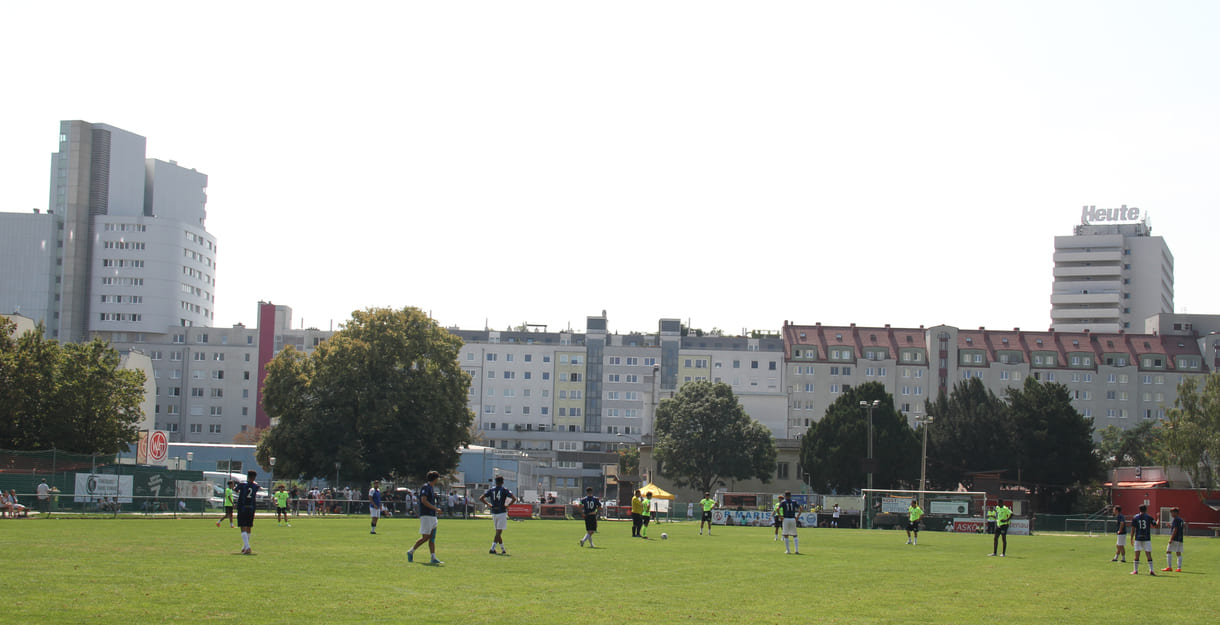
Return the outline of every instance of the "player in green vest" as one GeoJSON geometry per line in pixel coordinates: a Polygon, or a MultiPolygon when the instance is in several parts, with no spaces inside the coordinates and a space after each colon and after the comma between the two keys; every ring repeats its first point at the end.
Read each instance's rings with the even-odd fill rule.
{"type": "Polygon", "coordinates": [[[993,538],[993,552],[989,555],[996,556],[998,547],[1002,538],[1003,550],[998,552],[1000,557],[1006,557],[1007,535],[1012,514],[1012,510],[1001,501],[995,508],[996,516],[996,532],[993,538]]]}
{"type": "Polygon", "coordinates": [[[990,535],[994,535],[996,526],[996,511],[994,507],[992,507],[987,510],[986,517],[986,533],[990,535]]]}
{"type": "Polygon", "coordinates": [[[652,495],[651,491],[645,492],[641,514],[642,519],[641,538],[647,539],[647,532],[652,512],[652,495]]]}
{"type": "Polygon", "coordinates": [[[710,537],[712,528],[712,511],[716,504],[715,500],[711,498],[709,493],[705,492],[699,503],[702,508],[702,514],[699,534],[702,535],[704,522],[707,524],[708,534],[710,537]]]}
{"type": "Polygon", "coordinates": [[[783,517],[781,509],[781,505],[784,500],[784,494],[779,494],[773,506],[773,511],[774,541],[778,541],[782,525],[783,517]]]}
{"type": "Polygon", "coordinates": [[[922,509],[918,504],[917,499],[912,499],[911,503],[908,509],[909,521],[907,528],[907,533],[908,537],[907,544],[912,545],[917,544],[919,526],[919,522],[924,513],[922,509]]]}
{"type": "Polygon", "coordinates": [[[288,517],[288,506],[289,494],[285,489],[284,485],[280,484],[274,494],[274,498],[276,503],[277,525],[281,525],[280,521],[282,517],[283,525],[291,527],[288,517]]]}
{"type": "Polygon", "coordinates": [[[234,506],[233,501],[234,493],[233,486],[237,483],[233,480],[229,480],[225,489],[223,501],[224,513],[216,522],[216,526],[219,527],[222,521],[228,517],[230,524],[230,528],[234,528],[233,508],[234,506]]]}

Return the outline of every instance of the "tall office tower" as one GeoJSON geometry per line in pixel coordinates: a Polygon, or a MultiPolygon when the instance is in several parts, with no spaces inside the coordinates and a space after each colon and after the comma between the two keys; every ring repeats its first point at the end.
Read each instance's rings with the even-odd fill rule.
{"type": "Polygon", "coordinates": [[[1054,272],[1051,300],[1051,330],[1063,332],[1094,332],[1143,331],[1145,319],[1153,315],[1173,312],[1173,257],[1162,237],[1152,235],[1146,212],[1124,205],[1119,208],[1101,209],[1091,206],[1084,206],[1080,225],[1076,226],[1073,235],[1055,237],[1054,272]]]}
{"type": "Polygon", "coordinates": [[[214,306],[216,241],[204,228],[207,175],[168,162],[145,158],[145,138],[109,125],[67,120],[60,125],[59,151],[52,155],[49,213],[55,216],[57,259],[49,282],[54,290],[52,311],[45,320],[51,336],[66,342],[85,340],[100,332],[113,341],[125,333],[165,333],[170,326],[211,326],[214,306]]]}

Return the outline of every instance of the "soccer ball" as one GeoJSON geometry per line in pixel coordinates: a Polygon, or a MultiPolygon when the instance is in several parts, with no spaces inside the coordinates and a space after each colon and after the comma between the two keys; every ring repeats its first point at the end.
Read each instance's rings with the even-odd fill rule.
{"type": "Polygon", "coordinates": [[[661,535],[661,539],[665,541],[668,537],[667,533],[662,533],[661,535]]]}

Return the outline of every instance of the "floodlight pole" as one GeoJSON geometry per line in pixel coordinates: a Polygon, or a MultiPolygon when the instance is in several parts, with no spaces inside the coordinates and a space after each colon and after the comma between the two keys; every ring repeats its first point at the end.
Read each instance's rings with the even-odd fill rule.
{"type": "MultiPolygon", "coordinates": [[[[880,400],[874,400],[870,402],[862,400],[858,403],[867,411],[868,430],[867,447],[867,460],[868,464],[867,479],[867,488],[870,492],[873,488],[873,410],[880,404],[880,400]]],[[[869,509],[865,511],[869,522],[869,527],[871,530],[871,505],[866,505],[869,509]]]]}
{"type": "Polygon", "coordinates": [[[920,507],[924,506],[926,483],[927,453],[928,427],[934,420],[933,415],[925,415],[915,414],[915,420],[923,425],[921,471],[919,491],[920,507]]]}

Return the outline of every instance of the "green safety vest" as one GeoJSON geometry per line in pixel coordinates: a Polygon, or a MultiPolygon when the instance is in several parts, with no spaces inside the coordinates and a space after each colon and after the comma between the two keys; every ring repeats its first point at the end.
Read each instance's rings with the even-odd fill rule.
{"type": "Polygon", "coordinates": [[[923,514],[922,509],[917,506],[909,509],[909,518],[911,522],[916,522],[920,519],[923,514]]]}
{"type": "Polygon", "coordinates": [[[996,512],[994,508],[987,510],[987,520],[994,522],[996,519],[996,512]]]}
{"type": "Polygon", "coordinates": [[[226,488],[224,494],[224,505],[228,507],[233,507],[233,500],[234,492],[232,488],[226,488]]]}
{"type": "Polygon", "coordinates": [[[712,510],[715,504],[715,501],[711,499],[704,499],[699,502],[703,506],[703,511],[707,512],[712,510]]]}
{"type": "Polygon", "coordinates": [[[1012,514],[1012,510],[1005,506],[1001,506],[1001,507],[997,509],[997,521],[999,525],[1007,525],[1012,514]]]}
{"type": "Polygon", "coordinates": [[[651,499],[645,499],[643,502],[643,508],[641,514],[645,517],[651,517],[651,499]]]}

